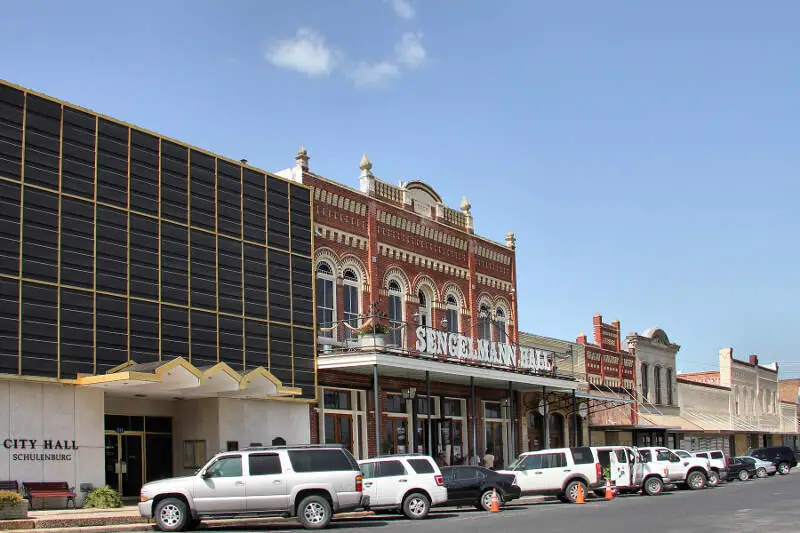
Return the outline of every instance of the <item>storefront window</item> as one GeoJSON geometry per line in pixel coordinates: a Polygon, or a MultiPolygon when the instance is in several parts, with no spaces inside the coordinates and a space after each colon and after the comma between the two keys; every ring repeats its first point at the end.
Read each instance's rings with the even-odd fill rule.
{"type": "Polygon", "coordinates": [[[499,402],[485,402],[485,418],[493,418],[498,419],[502,418],[501,405],[499,402]]]}
{"type": "Polygon", "coordinates": [[[319,262],[317,269],[317,284],[316,293],[317,301],[317,323],[320,330],[319,335],[325,337],[334,338],[334,333],[332,327],[334,323],[335,312],[334,305],[335,300],[334,293],[335,284],[333,271],[329,264],[325,262],[319,262]]]}
{"type": "Polygon", "coordinates": [[[385,411],[391,413],[407,413],[405,401],[401,395],[397,394],[391,394],[387,396],[384,408],[385,411]]]}
{"type": "Polygon", "coordinates": [[[407,438],[408,422],[406,418],[395,418],[393,417],[388,419],[387,436],[383,446],[383,454],[396,454],[407,453],[407,438]]]}
{"type": "Polygon", "coordinates": [[[445,399],[443,403],[443,412],[444,416],[449,417],[462,417],[462,401],[457,399],[445,399]]]}
{"type": "Polygon", "coordinates": [[[325,442],[328,444],[339,444],[345,446],[349,451],[353,452],[353,427],[351,415],[343,414],[332,414],[326,413],[324,426],[325,432],[325,442]]]}
{"type": "Polygon", "coordinates": [[[324,390],[324,405],[325,409],[336,409],[351,410],[351,395],[350,391],[336,390],[324,390]]]}

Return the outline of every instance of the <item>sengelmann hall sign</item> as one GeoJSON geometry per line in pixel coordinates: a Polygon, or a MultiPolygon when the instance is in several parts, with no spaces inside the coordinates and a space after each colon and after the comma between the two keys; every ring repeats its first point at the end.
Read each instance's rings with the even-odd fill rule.
{"type": "Polygon", "coordinates": [[[33,439],[18,439],[6,438],[2,443],[3,448],[10,451],[12,460],[17,461],[71,461],[73,457],[72,453],[67,453],[79,449],[74,440],[59,440],[45,439],[41,440],[33,439]]]}
{"type": "Polygon", "coordinates": [[[542,373],[552,372],[554,364],[554,352],[545,350],[489,341],[481,339],[476,341],[472,338],[460,334],[440,331],[420,325],[416,331],[416,349],[422,353],[434,356],[443,356],[450,359],[469,360],[477,361],[503,367],[542,373]]]}

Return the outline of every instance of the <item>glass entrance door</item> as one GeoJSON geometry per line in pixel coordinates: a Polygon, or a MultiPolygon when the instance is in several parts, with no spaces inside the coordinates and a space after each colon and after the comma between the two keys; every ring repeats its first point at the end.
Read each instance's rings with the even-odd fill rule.
{"type": "Polygon", "coordinates": [[[144,481],[143,476],[144,472],[143,465],[143,435],[138,433],[106,433],[105,440],[105,462],[106,484],[119,492],[124,497],[134,497],[138,495],[144,481]]]}

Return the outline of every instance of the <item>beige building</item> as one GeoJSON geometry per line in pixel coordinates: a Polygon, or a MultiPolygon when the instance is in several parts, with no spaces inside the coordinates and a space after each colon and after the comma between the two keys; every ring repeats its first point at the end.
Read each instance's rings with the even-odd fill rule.
{"type": "Polygon", "coordinates": [[[701,433],[694,435],[700,448],[710,444],[724,448],[733,454],[744,453],[749,449],[781,443],[784,432],[797,432],[796,424],[787,423],[783,417],[791,418],[791,407],[783,408],[780,403],[778,372],[777,363],[761,365],[756,355],[751,355],[746,362],[733,357],[733,348],[724,348],[719,351],[720,370],[681,374],[677,377],[682,416],[703,429],[701,433]],[[708,441],[701,444],[701,439],[708,441]]]}

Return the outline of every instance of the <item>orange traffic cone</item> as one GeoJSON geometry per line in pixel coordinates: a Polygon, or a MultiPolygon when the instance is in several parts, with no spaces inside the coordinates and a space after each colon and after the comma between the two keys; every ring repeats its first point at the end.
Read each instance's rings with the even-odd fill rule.
{"type": "Polygon", "coordinates": [[[614,497],[614,492],[609,479],[605,480],[607,481],[605,488],[605,500],[612,500],[614,497]]]}
{"type": "Polygon", "coordinates": [[[500,512],[499,500],[498,495],[496,489],[493,489],[492,497],[490,507],[490,511],[491,513],[495,513],[500,512]]]}
{"type": "Polygon", "coordinates": [[[578,483],[576,499],[575,503],[578,504],[584,504],[585,502],[583,487],[583,483],[578,483]]]}

